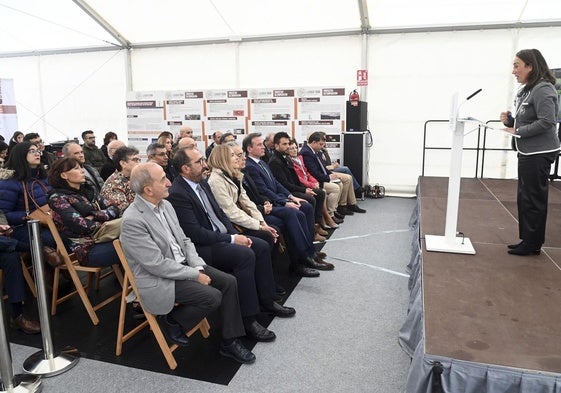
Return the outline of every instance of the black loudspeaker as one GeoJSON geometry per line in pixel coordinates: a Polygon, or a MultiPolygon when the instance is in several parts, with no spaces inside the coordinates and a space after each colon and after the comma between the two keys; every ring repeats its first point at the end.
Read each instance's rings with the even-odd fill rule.
{"type": "Polygon", "coordinates": [[[367,130],[367,102],[359,101],[357,106],[351,105],[350,101],[346,101],[346,131],[362,131],[367,130]]]}

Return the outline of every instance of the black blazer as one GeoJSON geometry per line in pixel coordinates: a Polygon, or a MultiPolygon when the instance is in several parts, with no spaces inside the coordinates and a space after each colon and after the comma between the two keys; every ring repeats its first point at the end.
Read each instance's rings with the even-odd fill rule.
{"type": "Polygon", "coordinates": [[[292,193],[297,192],[302,193],[306,193],[306,187],[302,185],[293,167],[293,164],[291,160],[287,160],[284,155],[283,155],[276,150],[269,161],[269,166],[275,178],[288,190],[292,193]]]}
{"type": "Polygon", "coordinates": [[[195,245],[200,255],[200,247],[209,246],[221,242],[230,243],[231,239],[230,235],[238,233],[223,211],[222,211],[212,193],[210,188],[206,181],[199,183],[205,191],[216,215],[225,226],[228,233],[224,234],[213,230],[212,225],[199,198],[182,176],[178,176],[174,181],[169,189],[169,194],[168,198],[175,210],[179,220],[180,225],[186,236],[190,238],[195,245]]]}

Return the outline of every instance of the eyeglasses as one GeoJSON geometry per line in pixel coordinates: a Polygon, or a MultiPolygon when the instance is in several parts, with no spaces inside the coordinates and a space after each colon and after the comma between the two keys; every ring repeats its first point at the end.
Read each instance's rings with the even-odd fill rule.
{"type": "Polygon", "coordinates": [[[201,165],[207,161],[204,157],[201,157],[200,159],[189,164],[197,164],[201,165]]]}
{"type": "Polygon", "coordinates": [[[167,156],[167,153],[165,152],[160,152],[162,153],[157,153],[154,155],[162,157],[164,156],[167,156]]]}
{"type": "Polygon", "coordinates": [[[32,149],[28,150],[27,154],[34,154],[32,155],[37,154],[42,155],[42,152],[39,150],[35,149],[32,149]]]}

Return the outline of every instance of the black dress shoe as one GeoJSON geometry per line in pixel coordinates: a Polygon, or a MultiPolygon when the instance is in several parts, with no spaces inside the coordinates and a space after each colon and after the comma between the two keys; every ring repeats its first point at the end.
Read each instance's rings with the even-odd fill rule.
{"type": "Polygon", "coordinates": [[[321,276],[320,275],[320,274],[317,270],[310,268],[307,267],[301,264],[299,264],[294,268],[290,268],[290,272],[298,276],[304,277],[308,277],[312,278],[321,276]]]}
{"type": "Polygon", "coordinates": [[[262,326],[258,322],[254,320],[250,325],[246,327],[246,335],[251,338],[259,342],[267,342],[274,341],[276,337],[275,333],[262,326]]]}
{"type": "Polygon", "coordinates": [[[357,207],[359,206],[355,204],[353,205],[349,205],[347,206],[347,210],[349,210],[353,212],[360,213],[366,213],[366,210],[359,207],[357,207]]]}
{"type": "Polygon", "coordinates": [[[305,266],[306,266],[313,269],[320,270],[324,270],[326,269],[322,269],[322,265],[315,260],[314,258],[309,256],[309,257],[306,258],[302,260],[305,266]]]}
{"type": "Polygon", "coordinates": [[[241,363],[249,364],[254,362],[256,358],[254,354],[250,351],[242,344],[240,340],[236,339],[230,345],[226,345],[223,343],[221,343],[219,353],[223,356],[231,358],[241,363]]]}
{"type": "Polygon", "coordinates": [[[514,249],[520,246],[521,244],[522,246],[523,241],[520,242],[516,244],[511,244],[506,247],[509,249],[514,249]]]}
{"type": "Polygon", "coordinates": [[[295,314],[295,309],[291,307],[286,307],[278,303],[273,301],[271,305],[266,307],[262,307],[263,310],[270,313],[274,314],[276,317],[285,318],[293,317],[295,314]]]}
{"type": "Polygon", "coordinates": [[[284,288],[277,284],[276,286],[276,290],[275,290],[277,295],[282,296],[286,295],[286,290],[284,288]]]}
{"type": "Polygon", "coordinates": [[[176,323],[170,323],[167,318],[167,315],[158,315],[156,318],[159,324],[164,335],[168,341],[178,345],[179,346],[187,346],[189,343],[188,339],[180,325],[176,323]]]}
{"type": "Polygon", "coordinates": [[[350,215],[354,215],[355,214],[346,207],[348,206],[338,206],[337,208],[337,212],[344,216],[350,215]]]}
{"type": "Polygon", "coordinates": [[[522,242],[518,247],[511,249],[508,250],[508,253],[514,255],[524,256],[531,255],[539,255],[541,252],[541,247],[528,245],[527,243],[522,242]]]}
{"type": "Polygon", "coordinates": [[[342,214],[337,211],[335,211],[333,217],[332,216],[333,220],[338,224],[340,224],[342,223],[344,218],[344,214],[342,214]]]}

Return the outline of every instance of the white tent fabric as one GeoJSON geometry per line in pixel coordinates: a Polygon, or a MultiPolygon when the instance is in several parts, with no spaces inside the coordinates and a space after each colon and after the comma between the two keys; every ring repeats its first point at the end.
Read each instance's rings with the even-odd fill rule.
{"type": "MultiPolygon", "coordinates": [[[[162,1],[158,2],[89,0],[86,4],[103,18],[111,34],[83,11],[84,1],[0,0],[3,23],[0,27],[0,78],[14,78],[19,127],[24,132],[37,131],[48,141],[77,137],[85,129],[92,129],[100,136],[111,130],[126,140],[126,93],[129,88],[136,91],[158,90],[309,86],[345,86],[349,89],[356,88],[356,70],[368,65],[370,81],[366,90],[369,107],[369,126],[374,138],[370,162],[370,182],[384,184],[387,190],[412,191],[421,171],[423,126],[427,119],[447,119],[452,94],[456,91],[465,96],[482,87],[483,92],[463,106],[462,113],[484,120],[496,119],[499,112],[511,106],[516,86],[510,73],[513,56],[518,49],[533,47],[540,49],[552,68],[561,68],[561,7],[558,0],[423,0],[367,0],[366,35],[361,35],[360,1],[320,0],[252,0],[162,1]]],[[[495,177],[513,177],[515,159],[506,152],[489,157],[487,175],[495,177]]],[[[431,175],[447,175],[447,153],[438,153],[430,157],[431,175]]],[[[473,176],[471,154],[465,154],[465,176],[473,176]]],[[[508,138],[495,136],[496,144],[508,147],[508,138]]],[[[443,130],[435,133],[435,139],[446,140],[448,134],[443,130]]]]}

